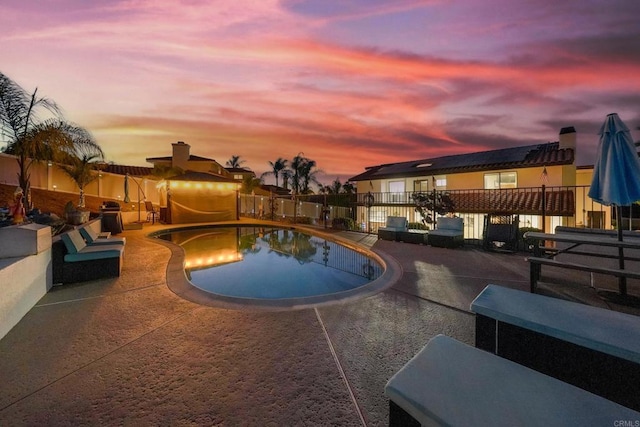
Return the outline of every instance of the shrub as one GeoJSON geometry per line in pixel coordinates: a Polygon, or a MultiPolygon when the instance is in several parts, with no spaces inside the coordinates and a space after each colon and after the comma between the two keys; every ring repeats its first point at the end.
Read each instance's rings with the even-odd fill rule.
{"type": "Polygon", "coordinates": [[[313,223],[313,219],[311,217],[305,216],[300,216],[296,217],[296,223],[299,224],[305,224],[309,225],[313,223]]]}
{"type": "Polygon", "coordinates": [[[354,230],[355,228],[355,223],[353,219],[348,217],[337,217],[332,219],[332,228],[342,230],[354,230]]]}

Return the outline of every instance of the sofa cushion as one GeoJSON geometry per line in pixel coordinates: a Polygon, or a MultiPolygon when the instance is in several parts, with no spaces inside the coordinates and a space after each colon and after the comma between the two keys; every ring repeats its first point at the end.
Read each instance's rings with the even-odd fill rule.
{"type": "Polygon", "coordinates": [[[64,256],[64,261],[69,262],[86,261],[91,260],[113,258],[117,258],[121,257],[124,251],[124,247],[121,245],[101,245],[99,246],[88,246],[79,252],[69,253],[64,256]]]}
{"type": "Polygon", "coordinates": [[[463,219],[454,217],[439,217],[437,220],[437,230],[456,230],[462,233],[464,226],[463,219]]]}
{"type": "Polygon", "coordinates": [[[86,242],[84,240],[78,230],[75,229],[61,235],[61,238],[69,254],[77,253],[87,246],[86,242]]]}
{"type": "Polygon", "coordinates": [[[406,217],[388,216],[386,222],[385,229],[390,230],[403,231],[407,230],[408,226],[408,222],[406,217]]]}
{"type": "Polygon", "coordinates": [[[432,235],[436,236],[453,237],[461,236],[463,234],[461,230],[443,229],[435,229],[437,230],[430,231],[429,234],[432,235]]]}
{"type": "Polygon", "coordinates": [[[80,228],[80,232],[86,241],[88,245],[107,245],[116,244],[125,245],[127,240],[123,237],[112,237],[100,238],[93,228],[87,226],[80,228]]]}

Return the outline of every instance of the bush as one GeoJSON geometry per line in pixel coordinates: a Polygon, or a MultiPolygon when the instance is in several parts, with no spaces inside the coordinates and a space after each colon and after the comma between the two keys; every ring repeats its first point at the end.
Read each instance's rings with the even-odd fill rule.
{"type": "Polygon", "coordinates": [[[332,229],[347,230],[355,230],[355,223],[353,219],[348,217],[337,217],[332,219],[332,229]]]}
{"type": "Polygon", "coordinates": [[[409,222],[408,225],[408,229],[423,230],[429,230],[429,227],[426,225],[420,222],[409,222]]]}
{"type": "Polygon", "coordinates": [[[287,216],[282,219],[282,223],[283,222],[291,224],[312,224],[314,220],[310,217],[304,216],[298,216],[294,218],[293,216],[287,216]]]}

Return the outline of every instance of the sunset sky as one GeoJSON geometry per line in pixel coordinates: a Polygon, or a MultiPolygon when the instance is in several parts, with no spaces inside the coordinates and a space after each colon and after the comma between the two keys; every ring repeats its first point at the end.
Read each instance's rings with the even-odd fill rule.
{"type": "Polygon", "coordinates": [[[555,141],[562,126],[575,126],[578,133],[578,164],[592,164],[598,140],[597,131],[608,113],[617,112],[631,130],[636,141],[640,135],[640,1],[632,0],[234,0],[1,0],[0,5],[0,70],[27,90],[51,98],[62,107],[67,119],[90,130],[106,153],[107,160],[118,164],[149,166],[145,158],[171,155],[171,143],[180,140],[191,144],[191,154],[212,158],[223,164],[233,155],[239,155],[258,175],[279,157],[290,159],[300,152],[317,162],[326,184],[338,177],[343,181],[377,164],[555,141]]]}

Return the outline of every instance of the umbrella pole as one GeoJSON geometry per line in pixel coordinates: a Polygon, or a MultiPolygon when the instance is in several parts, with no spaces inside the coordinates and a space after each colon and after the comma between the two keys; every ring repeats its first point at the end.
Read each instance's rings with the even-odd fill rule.
{"type": "MultiPolygon", "coordinates": [[[[616,205],[617,219],[617,231],[618,241],[623,241],[622,220],[622,211],[620,205],[616,205]]],[[[627,296],[627,288],[626,277],[619,277],[619,291],[622,296],[627,296]]],[[[619,263],[619,267],[622,271],[625,267],[624,251],[622,247],[618,247],[619,263]]]]}
{"type": "Polygon", "coordinates": [[[141,217],[140,196],[140,188],[138,184],[138,223],[141,223],[141,217]]]}

